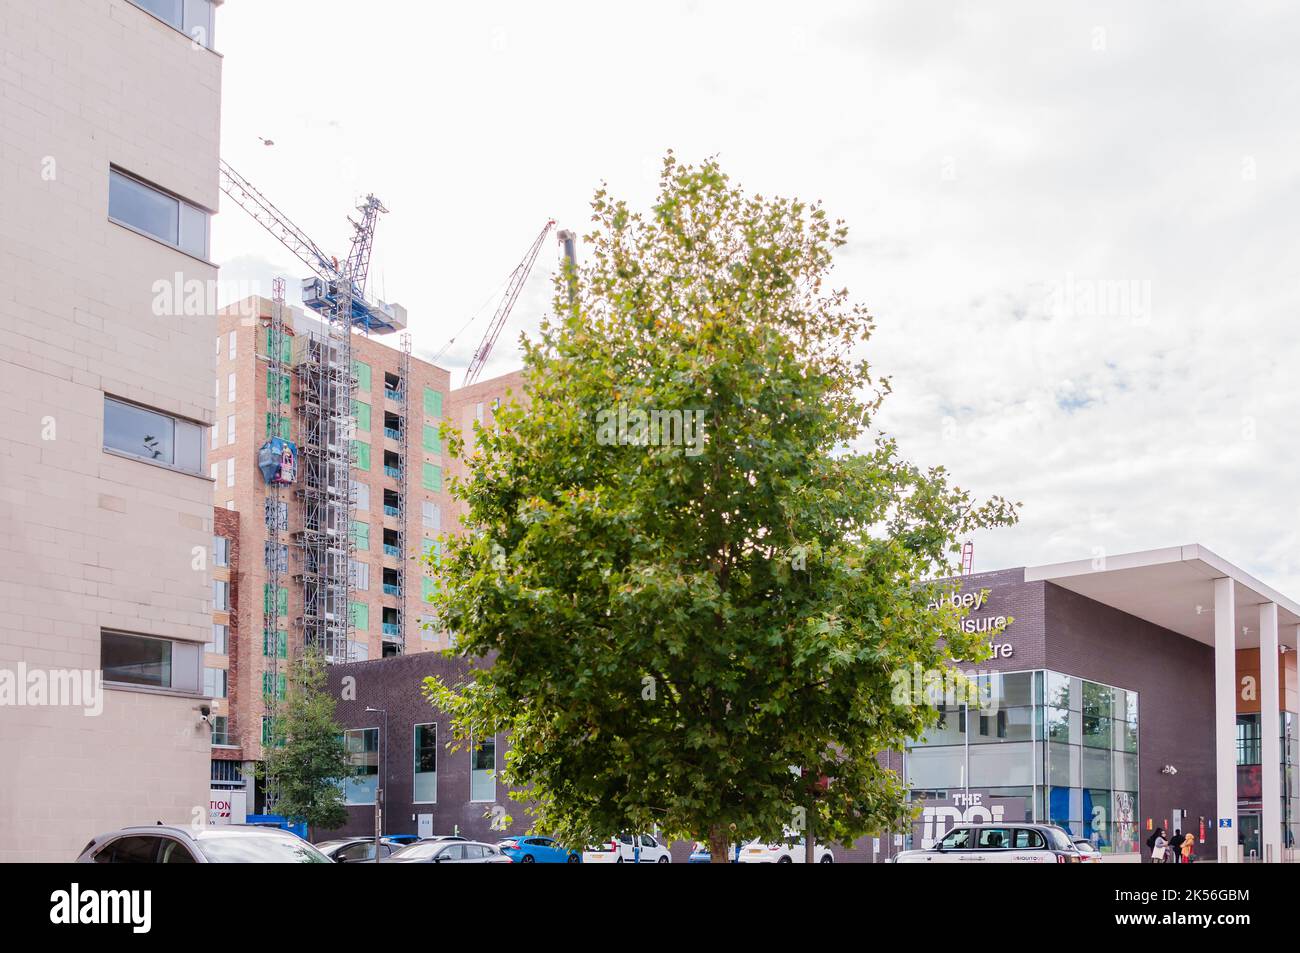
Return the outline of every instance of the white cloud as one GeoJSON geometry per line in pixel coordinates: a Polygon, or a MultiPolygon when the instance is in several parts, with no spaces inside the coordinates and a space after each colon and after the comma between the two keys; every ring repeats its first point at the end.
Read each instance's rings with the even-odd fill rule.
{"type": "MultiPolygon", "coordinates": [[[[639,205],[649,201],[664,148],[690,160],[716,153],[738,181],[754,190],[820,198],[853,229],[836,277],[871,307],[880,327],[866,352],[896,388],[880,421],[919,463],[945,464],[963,486],[1025,501],[1021,526],[977,539],[977,569],[1198,541],[1286,591],[1300,592],[1294,442],[1297,287],[1295,276],[1300,97],[1292,50],[1300,15],[1290,4],[896,3],[738,3],[426,5],[283,0],[222,7],[218,39],[225,57],[224,154],[328,249],[344,250],[347,212],[361,195],[374,190],[393,211],[380,225],[372,274],[375,293],[409,306],[417,353],[436,353],[475,312],[481,317],[446,353],[448,367],[467,363],[497,301],[490,299],[547,217],[582,231],[591,190],[601,181],[639,205]],[[1058,288],[1113,287],[1136,281],[1150,308],[1061,307],[1058,288]]],[[[555,247],[545,250],[486,373],[517,366],[516,338],[546,311],[555,247]]],[[[287,256],[230,207],[215,227],[218,256],[258,255],[283,268],[287,256]]]]}

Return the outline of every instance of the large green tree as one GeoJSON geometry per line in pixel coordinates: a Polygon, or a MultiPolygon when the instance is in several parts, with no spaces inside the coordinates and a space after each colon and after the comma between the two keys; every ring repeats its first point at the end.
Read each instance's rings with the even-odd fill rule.
{"type": "Polygon", "coordinates": [[[285,817],[304,820],[313,829],[334,829],[343,825],[347,818],[341,785],[350,768],[343,740],[343,730],[336,720],[336,700],[327,687],[328,678],[325,661],[318,651],[307,650],[290,664],[286,697],[276,718],[271,743],[264,746],[264,761],[259,768],[259,775],[267,780],[275,795],[274,810],[285,817]]]}
{"type": "Polygon", "coordinates": [[[511,402],[476,436],[473,453],[451,432],[451,452],[467,456],[469,478],[452,489],[466,504],[467,535],[449,539],[440,565],[439,624],[455,633],[457,654],[484,665],[459,684],[426,683],[430,701],[450,712],[459,735],[510,734],[505,781],[526,790],[539,826],[575,843],[656,825],[669,836],[708,837],[720,862],[730,840],[780,834],[811,819],[818,837],[839,842],[906,824],[904,786],[876,758],[924,732],[935,716],[922,702],[898,704],[890,680],[899,670],[938,669],[981,655],[981,640],[960,630],[956,610],[926,608],[962,534],[1014,520],[1014,506],[997,497],[978,505],[939,469],[922,470],[900,459],[893,441],[869,427],[889,382],[874,378],[860,352],[874,325],[866,309],[827,283],[834,253],[848,233],[817,204],[743,193],[713,161],[684,165],[668,154],[657,201],[647,215],[598,190],[582,268],[556,281],[555,315],[525,347],[526,409],[511,402]]]}

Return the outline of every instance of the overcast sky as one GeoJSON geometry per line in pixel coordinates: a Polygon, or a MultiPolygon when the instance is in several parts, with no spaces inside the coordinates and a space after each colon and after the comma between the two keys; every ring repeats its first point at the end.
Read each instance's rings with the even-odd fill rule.
{"type": "MultiPolygon", "coordinates": [[[[1197,542],[1300,598],[1300,462],[1296,439],[1300,360],[1300,56],[1300,6],[1278,3],[717,2],[424,4],[395,0],[229,0],[219,12],[217,44],[224,55],[223,154],[328,250],[347,251],[346,213],[368,191],[388,204],[375,247],[371,290],[408,306],[416,354],[431,358],[475,315],[477,320],[440,359],[458,383],[507,276],[548,218],[583,231],[598,182],[643,208],[653,197],[660,157],[668,147],[689,162],[715,153],[736,182],[754,191],[820,199],[852,229],[834,278],[872,308],[879,329],[865,352],[895,386],[880,422],[917,463],[946,466],[960,486],[1024,502],[1021,525],[976,537],[976,570],[1197,542]]],[[[301,278],[305,268],[227,201],[214,225],[214,250],[230,293],[264,293],[273,274],[301,278]]],[[[556,247],[549,242],[484,376],[518,367],[517,335],[534,328],[547,305],[556,247]]]]}

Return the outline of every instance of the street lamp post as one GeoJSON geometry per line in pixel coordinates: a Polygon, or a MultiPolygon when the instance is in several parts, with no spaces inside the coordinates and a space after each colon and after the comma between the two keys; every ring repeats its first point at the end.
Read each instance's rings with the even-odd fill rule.
{"type": "Polygon", "coordinates": [[[383,717],[383,727],[375,800],[374,862],[378,863],[381,855],[380,846],[382,835],[384,790],[387,776],[386,759],[388,749],[387,734],[387,710],[367,706],[364,710],[368,713],[381,713],[383,717]]]}

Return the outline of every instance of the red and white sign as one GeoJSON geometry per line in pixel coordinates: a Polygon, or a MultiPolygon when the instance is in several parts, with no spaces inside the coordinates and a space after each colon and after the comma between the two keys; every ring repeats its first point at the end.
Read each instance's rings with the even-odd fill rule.
{"type": "Polygon", "coordinates": [[[211,789],[209,807],[209,826],[221,825],[245,822],[247,813],[246,804],[246,791],[211,789]]]}

